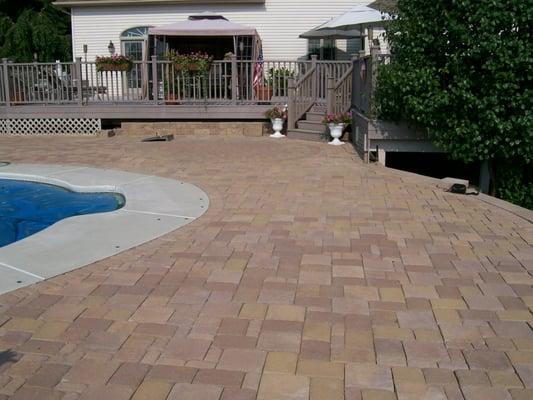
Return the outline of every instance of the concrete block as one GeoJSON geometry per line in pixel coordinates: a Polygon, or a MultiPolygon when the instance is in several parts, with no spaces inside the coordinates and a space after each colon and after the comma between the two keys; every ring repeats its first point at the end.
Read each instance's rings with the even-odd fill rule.
{"type": "Polygon", "coordinates": [[[449,190],[453,184],[460,184],[465,185],[468,189],[469,185],[469,181],[467,180],[456,178],[451,177],[448,177],[441,179],[437,186],[442,189],[449,190]]]}
{"type": "Polygon", "coordinates": [[[177,135],[216,136],[227,136],[225,137],[238,136],[258,137],[265,134],[265,128],[270,129],[270,124],[258,121],[254,122],[245,122],[233,121],[219,122],[199,121],[195,122],[189,121],[176,121],[172,122],[123,122],[119,133],[125,135],[154,135],[158,133],[161,135],[172,134],[177,135]]]}

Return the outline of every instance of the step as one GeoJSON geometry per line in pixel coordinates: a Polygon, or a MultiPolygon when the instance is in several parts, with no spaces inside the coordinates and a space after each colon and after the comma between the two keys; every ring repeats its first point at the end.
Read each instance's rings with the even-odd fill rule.
{"type": "Polygon", "coordinates": [[[297,125],[298,129],[302,129],[312,131],[314,131],[318,133],[324,133],[325,131],[325,127],[321,122],[305,120],[301,120],[297,122],[297,125]]]}
{"type": "Polygon", "coordinates": [[[317,132],[309,130],[301,129],[291,129],[287,131],[287,137],[293,139],[297,139],[313,141],[323,141],[323,139],[321,135],[317,132]]]}
{"type": "Polygon", "coordinates": [[[316,104],[314,105],[313,105],[309,111],[310,112],[314,113],[318,113],[322,115],[326,114],[327,110],[327,106],[326,105],[316,104]]]}
{"type": "Polygon", "coordinates": [[[308,121],[312,121],[321,122],[325,114],[320,112],[313,112],[309,111],[311,112],[306,113],[306,120],[308,121]]]}

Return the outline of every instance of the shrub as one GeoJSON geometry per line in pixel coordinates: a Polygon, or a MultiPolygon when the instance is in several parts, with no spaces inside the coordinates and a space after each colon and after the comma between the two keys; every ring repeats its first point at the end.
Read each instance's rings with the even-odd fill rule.
{"type": "Polygon", "coordinates": [[[266,84],[271,87],[276,86],[276,96],[288,96],[288,79],[295,77],[294,71],[284,67],[276,68],[273,67],[268,69],[266,84]]]}
{"type": "Polygon", "coordinates": [[[530,181],[522,181],[529,175],[504,166],[511,164],[519,165],[525,171],[533,160],[533,98],[532,89],[533,65],[530,58],[533,53],[533,42],[531,38],[531,9],[529,0],[500,1],[460,0],[441,2],[429,2],[425,0],[397,0],[398,17],[389,23],[387,35],[393,57],[391,63],[380,67],[376,91],[377,109],[380,118],[406,121],[425,130],[435,144],[456,159],[468,162],[479,160],[489,162],[495,177],[493,181],[494,193],[505,199],[526,205],[522,195],[515,195],[510,187],[497,188],[503,182],[516,182],[513,187],[529,187],[530,181]],[[498,178],[498,173],[505,174],[506,179],[498,178]]]}

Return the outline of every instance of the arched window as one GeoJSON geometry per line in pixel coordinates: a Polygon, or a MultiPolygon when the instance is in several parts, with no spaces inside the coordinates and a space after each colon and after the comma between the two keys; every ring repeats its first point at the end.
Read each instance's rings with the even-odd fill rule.
{"type": "Polygon", "coordinates": [[[121,40],[135,40],[146,39],[148,36],[148,31],[149,27],[145,26],[140,26],[136,27],[130,28],[121,33],[121,40]]]}

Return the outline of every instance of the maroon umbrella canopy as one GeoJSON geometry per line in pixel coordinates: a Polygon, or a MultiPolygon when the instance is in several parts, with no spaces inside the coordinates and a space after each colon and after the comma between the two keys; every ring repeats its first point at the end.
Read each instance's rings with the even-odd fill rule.
{"type": "Polygon", "coordinates": [[[257,31],[253,28],[232,22],[220,15],[208,13],[189,16],[187,20],[165,25],[149,28],[149,34],[153,35],[176,36],[257,36],[257,31]]]}

